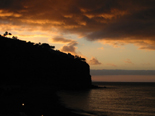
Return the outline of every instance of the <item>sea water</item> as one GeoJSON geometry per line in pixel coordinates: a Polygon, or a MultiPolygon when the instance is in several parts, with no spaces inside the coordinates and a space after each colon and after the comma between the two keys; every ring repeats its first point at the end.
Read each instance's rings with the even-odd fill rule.
{"type": "Polygon", "coordinates": [[[98,83],[94,83],[94,84],[105,88],[86,90],[88,91],[62,91],[58,93],[64,106],[65,106],[72,109],[77,113],[81,113],[93,116],[155,116],[155,83],[121,83],[115,82],[117,83],[107,82],[102,82],[98,83]]]}

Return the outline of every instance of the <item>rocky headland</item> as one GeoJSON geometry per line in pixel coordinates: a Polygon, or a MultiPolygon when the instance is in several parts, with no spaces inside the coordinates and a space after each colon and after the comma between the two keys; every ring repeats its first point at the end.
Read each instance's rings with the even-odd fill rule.
{"type": "Polygon", "coordinates": [[[78,115],[71,112],[71,110],[66,108],[62,106],[57,95],[56,96],[56,91],[63,90],[87,90],[93,88],[91,80],[89,65],[86,63],[85,59],[78,56],[74,56],[69,53],[67,54],[62,52],[58,50],[54,50],[55,47],[50,45],[46,43],[38,43],[28,42],[20,40],[15,37],[11,38],[3,37],[5,36],[0,36],[0,58],[1,66],[0,64],[1,69],[0,73],[1,77],[0,86],[0,102],[1,110],[0,115],[13,115],[11,116],[18,115],[33,115],[39,116],[44,115],[78,115]]]}
{"type": "Polygon", "coordinates": [[[37,44],[30,42],[23,41],[23,40],[8,38],[1,36],[0,35],[0,39],[1,71],[1,75],[3,75],[1,82],[2,84],[26,86],[32,86],[36,85],[37,86],[46,85],[56,88],[67,88],[65,89],[74,88],[81,89],[90,88],[91,86],[91,78],[89,70],[89,66],[86,62],[85,59],[78,56],[74,56],[69,53],[68,54],[61,52],[58,50],[54,50],[54,46],[50,46],[49,44],[45,43],[40,44],[42,43],[37,44]]]}

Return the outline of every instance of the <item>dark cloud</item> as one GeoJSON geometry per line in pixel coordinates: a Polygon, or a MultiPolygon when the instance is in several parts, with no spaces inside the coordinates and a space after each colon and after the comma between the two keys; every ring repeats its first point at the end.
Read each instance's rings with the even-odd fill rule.
{"type": "Polygon", "coordinates": [[[69,0],[66,1],[62,0],[39,0],[35,1],[31,0],[0,0],[0,22],[11,25],[21,25],[35,27],[39,27],[43,30],[51,30],[51,28],[57,28],[59,32],[66,33],[70,33],[84,36],[87,40],[94,41],[98,40],[103,41],[116,41],[121,42],[126,44],[128,43],[132,43],[136,45],[141,49],[148,49],[155,50],[155,14],[155,6],[154,8],[155,0],[132,0],[128,1],[120,0],[69,0]]]}

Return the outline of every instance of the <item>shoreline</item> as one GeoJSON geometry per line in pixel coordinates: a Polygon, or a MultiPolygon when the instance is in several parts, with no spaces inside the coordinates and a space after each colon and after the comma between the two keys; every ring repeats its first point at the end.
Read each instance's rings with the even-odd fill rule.
{"type": "Polygon", "coordinates": [[[46,88],[40,89],[36,89],[36,88],[32,90],[33,89],[29,88],[25,90],[7,90],[7,89],[2,91],[1,89],[0,94],[0,108],[1,106],[0,116],[43,116],[48,116],[52,115],[57,116],[64,116],[68,115],[77,116],[87,116],[83,114],[85,113],[79,112],[75,112],[74,110],[67,108],[60,102],[60,98],[56,95],[56,91],[50,88],[44,89],[46,88]],[[25,105],[22,105],[23,104],[25,105]]]}

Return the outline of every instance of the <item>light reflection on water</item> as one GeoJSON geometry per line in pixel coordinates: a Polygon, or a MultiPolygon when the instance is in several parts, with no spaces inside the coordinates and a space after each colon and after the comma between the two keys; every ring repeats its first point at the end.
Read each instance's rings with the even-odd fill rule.
{"type": "Polygon", "coordinates": [[[132,115],[137,116],[154,116],[155,114],[155,94],[154,89],[155,91],[155,84],[154,86],[146,85],[130,85],[132,84],[124,85],[117,85],[113,84],[115,85],[105,85],[108,87],[105,89],[93,89],[89,91],[80,91],[76,92],[70,91],[66,91],[60,92],[58,93],[64,103],[67,107],[84,111],[98,115],[104,115],[113,116],[117,115],[122,116],[132,115]]]}
{"type": "Polygon", "coordinates": [[[78,108],[82,109],[86,109],[89,108],[89,103],[90,105],[89,101],[90,91],[77,91],[79,92],[73,91],[61,91],[63,92],[59,92],[58,95],[62,98],[62,102],[68,107],[71,108],[80,109],[78,108]]]}

